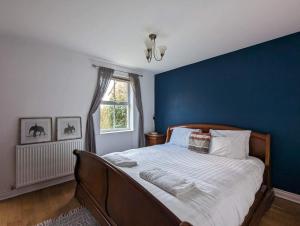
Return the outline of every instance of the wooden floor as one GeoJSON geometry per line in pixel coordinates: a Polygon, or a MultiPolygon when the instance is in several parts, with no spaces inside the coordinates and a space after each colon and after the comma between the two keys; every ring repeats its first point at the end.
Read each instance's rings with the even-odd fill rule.
{"type": "Polygon", "coordinates": [[[2,201],[0,201],[0,226],[21,226],[34,225],[43,221],[47,219],[55,217],[63,213],[80,206],[78,202],[73,198],[74,194],[75,182],[68,182],[63,184],[44,189],[34,192],[22,195],[17,197],[2,201]]]}
{"type": "MultiPolygon", "coordinates": [[[[21,196],[6,200],[0,202],[0,226],[17,226],[34,225],[43,221],[44,220],[55,217],[74,208],[79,207],[79,203],[73,198],[75,187],[75,182],[69,182],[38,191],[26,194],[21,196]]],[[[272,206],[263,218],[259,226],[300,226],[300,205],[276,197],[272,205],[272,206]]]]}

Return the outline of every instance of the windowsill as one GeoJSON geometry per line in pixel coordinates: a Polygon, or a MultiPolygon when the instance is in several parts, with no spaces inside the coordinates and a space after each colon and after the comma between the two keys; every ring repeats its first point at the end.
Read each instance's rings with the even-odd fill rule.
{"type": "Polygon", "coordinates": [[[101,132],[97,134],[99,135],[114,134],[123,133],[134,132],[134,130],[133,129],[129,129],[128,130],[124,130],[110,131],[102,132],[100,131],[101,132]]]}

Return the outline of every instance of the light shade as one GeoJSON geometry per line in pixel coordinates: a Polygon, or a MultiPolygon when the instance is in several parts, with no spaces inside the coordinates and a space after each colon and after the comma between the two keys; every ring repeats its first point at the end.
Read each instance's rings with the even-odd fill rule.
{"type": "Polygon", "coordinates": [[[151,39],[146,39],[148,40],[145,40],[145,44],[147,49],[152,49],[154,45],[153,41],[149,40],[151,39]]]}
{"type": "Polygon", "coordinates": [[[159,46],[158,48],[160,52],[160,54],[164,55],[167,49],[167,47],[165,46],[159,46]]]}

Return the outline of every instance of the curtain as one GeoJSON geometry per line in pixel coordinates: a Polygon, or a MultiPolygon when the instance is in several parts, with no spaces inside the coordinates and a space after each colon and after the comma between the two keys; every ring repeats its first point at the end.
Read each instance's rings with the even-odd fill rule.
{"type": "Polygon", "coordinates": [[[114,70],[109,68],[99,67],[98,74],[96,89],[93,97],[89,112],[87,118],[86,130],[85,139],[85,149],[90,152],[96,153],[96,145],[95,136],[94,123],[93,116],[94,114],[97,110],[105,93],[111,79],[114,72],[114,70]]]}
{"type": "Polygon", "coordinates": [[[144,118],[142,101],[141,96],[141,90],[140,86],[139,75],[129,73],[129,77],[131,86],[134,94],[135,100],[136,105],[139,113],[139,118],[138,137],[138,145],[139,147],[143,147],[145,146],[144,127],[144,118]]]}

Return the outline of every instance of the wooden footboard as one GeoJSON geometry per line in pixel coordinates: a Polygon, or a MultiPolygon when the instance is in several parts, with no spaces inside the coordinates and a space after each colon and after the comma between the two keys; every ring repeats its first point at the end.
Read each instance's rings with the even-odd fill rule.
{"type": "Polygon", "coordinates": [[[96,155],[88,152],[76,150],[74,152],[77,158],[75,169],[75,176],[77,183],[76,193],[75,195],[79,202],[88,208],[92,213],[100,224],[102,226],[114,225],[123,226],[192,226],[189,223],[180,221],[176,216],[157,199],[134,180],[126,174],[96,155]]]}
{"type": "MultiPolygon", "coordinates": [[[[90,210],[101,226],[115,225],[122,226],[193,226],[187,222],[183,222],[158,200],[133,179],[126,174],[96,155],[88,152],[76,150],[74,152],[77,158],[75,169],[75,176],[77,183],[76,191],[75,195],[79,202],[90,210]]],[[[263,184],[259,191],[256,193],[255,200],[243,222],[242,226],[257,225],[264,213],[270,206],[274,196],[273,192],[268,186],[263,184]]]]}

